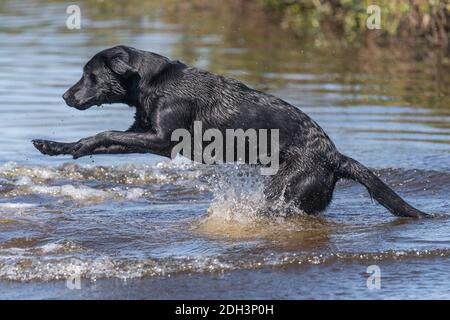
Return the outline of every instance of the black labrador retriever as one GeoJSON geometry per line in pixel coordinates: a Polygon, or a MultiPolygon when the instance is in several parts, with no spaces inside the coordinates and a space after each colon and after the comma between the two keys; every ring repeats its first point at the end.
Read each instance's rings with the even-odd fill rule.
{"type": "Polygon", "coordinates": [[[430,216],[408,204],[371,171],[357,161],[339,153],[334,144],[320,126],[299,109],[276,97],[250,88],[238,81],[197,69],[157,54],[125,46],[117,46],[97,53],[85,66],[82,78],[62,96],[69,106],[83,110],[95,105],[114,103],[124,103],[136,108],[135,123],[126,132],[108,131],[70,144],[44,140],[34,140],[33,144],[42,154],[53,155],[70,154],[75,159],[85,156],[97,154],[150,153],[169,157],[175,142],[171,140],[171,133],[180,127],[192,132],[194,121],[201,121],[205,129],[214,128],[224,132],[227,128],[256,129],[279,129],[279,171],[268,179],[265,190],[268,199],[282,198],[308,214],[317,214],[324,210],[330,202],[337,181],[342,178],[356,180],[367,188],[371,196],[396,216],[417,218],[430,216]]]}

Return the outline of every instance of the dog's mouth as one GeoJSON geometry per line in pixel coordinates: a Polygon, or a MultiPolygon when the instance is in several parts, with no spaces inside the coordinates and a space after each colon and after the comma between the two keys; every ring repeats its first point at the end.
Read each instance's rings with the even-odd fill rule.
{"type": "Polygon", "coordinates": [[[74,108],[81,111],[86,110],[94,106],[100,107],[103,104],[94,100],[96,99],[93,97],[80,101],[74,101],[70,99],[65,99],[66,104],[70,107],[74,108]]]}
{"type": "Polygon", "coordinates": [[[71,106],[78,110],[83,111],[88,109],[92,107],[92,105],[81,105],[77,106],[71,106]]]}

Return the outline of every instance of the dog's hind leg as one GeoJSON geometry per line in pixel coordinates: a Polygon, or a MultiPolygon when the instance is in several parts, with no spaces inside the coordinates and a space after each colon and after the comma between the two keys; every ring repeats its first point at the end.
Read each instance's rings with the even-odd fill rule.
{"type": "Polygon", "coordinates": [[[269,178],[265,187],[265,195],[267,200],[271,202],[282,201],[287,204],[288,214],[291,212],[291,205],[305,213],[312,215],[316,215],[325,210],[331,201],[335,185],[337,180],[333,172],[317,163],[301,161],[301,158],[296,160],[282,163],[277,174],[269,178]]]}
{"type": "Polygon", "coordinates": [[[286,189],[284,197],[285,197],[286,201],[293,203],[297,208],[308,214],[317,215],[323,211],[324,211],[331,201],[336,181],[335,180],[333,174],[324,174],[315,172],[305,177],[304,175],[297,175],[292,178],[286,189]]]}

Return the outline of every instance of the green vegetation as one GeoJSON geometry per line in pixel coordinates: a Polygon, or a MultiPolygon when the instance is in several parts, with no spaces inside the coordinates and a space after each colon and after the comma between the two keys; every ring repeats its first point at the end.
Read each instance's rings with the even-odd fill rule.
{"type": "Polygon", "coordinates": [[[313,32],[315,36],[322,37],[331,32],[342,36],[348,41],[374,40],[378,43],[385,43],[395,41],[400,37],[405,40],[422,41],[428,45],[439,46],[448,51],[449,47],[450,19],[450,1],[445,0],[315,0],[257,0],[269,10],[276,12],[280,19],[282,26],[291,30],[300,35],[304,35],[305,32],[313,32]],[[366,26],[366,21],[369,15],[366,8],[370,5],[378,5],[381,10],[381,30],[369,30],[366,26]]]}

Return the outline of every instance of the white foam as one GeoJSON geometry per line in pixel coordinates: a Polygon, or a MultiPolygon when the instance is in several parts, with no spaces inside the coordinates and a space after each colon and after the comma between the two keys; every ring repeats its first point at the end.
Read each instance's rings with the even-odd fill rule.
{"type": "Polygon", "coordinates": [[[124,190],[120,188],[115,188],[111,189],[112,192],[113,193],[120,197],[124,198],[128,200],[135,200],[143,197],[145,193],[145,190],[140,188],[128,188],[125,190],[124,190]]]}
{"type": "Polygon", "coordinates": [[[145,192],[143,189],[139,188],[134,188],[126,191],[125,196],[128,200],[133,200],[137,199],[142,198],[145,193],[145,192]]]}
{"type": "Polygon", "coordinates": [[[64,247],[64,245],[56,243],[47,243],[49,244],[42,245],[40,248],[40,249],[43,253],[47,253],[56,252],[60,250],[64,247]]]}
{"type": "Polygon", "coordinates": [[[28,188],[34,193],[44,194],[56,196],[62,196],[71,198],[77,200],[87,200],[104,199],[108,197],[108,193],[104,191],[85,186],[64,185],[62,186],[48,186],[32,185],[28,188]]]}
{"type": "Polygon", "coordinates": [[[0,179],[6,178],[9,183],[12,178],[17,186],[26,185],[32,182],[42,184],[48,184],[49,181],[54,181],[60,179],[79,180],[100,180],[113,181],[128,184],[149,184],[153,183],[162,184],[177,183],[189,180],[196,180],[200,175],[202,171],[196,170],[202,166],[194,165],[190,162],[181,158],[181,160],[172,160],[160,162],[152,166],[146,165],[138,165],[102,166],[65,164],[55,167],[31,166],[32,167],[22,166],[12,162],[0,166],[0,179]]]}
{"type": "Polygon", "coordinates": [[[24,203],[0,203],[0,208],[3,209],[26,209],[36,207],[36,204],[24,203]]]}
{"type": "Polygon", "coordinates": [[[27,176],[22,176],[18,177],[15,183],[15,185],[20,186],[24,186],[31,185],[33,183],[31,178],[27,176]]]}
{"type": "Polygon", "coordinates": [[[50,259],[34,258],[26,259],[22,259],[5,263],[0,262],[0,279],[23,281],[37,280],[46,281],[64,279],[68,279],[74,276],[95,280],[99,278],[115,278],[124,279],[139,278],[145,276],[157,276],[171,274],[179,272],[211,272],[223,270],[228,270],[233,268],[232,264],[225,263],[216,258],[205,257],[195,258],[172,258],[164,260],[145,259],[141,260],[115,260],[107,256],[103,256],[95,259],[62,258],[50,259]]]}
{"type": "Polygon", "coordinates": [[[70,241],[64,241],[60,242],[51,242],[37,247],[31,250],[34,252],[38,252],[40,254],[46,255],[53,254],[70,252],[83,250],[82,249],[82,248],[74,243],[70,241]]]}

